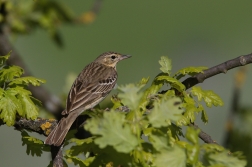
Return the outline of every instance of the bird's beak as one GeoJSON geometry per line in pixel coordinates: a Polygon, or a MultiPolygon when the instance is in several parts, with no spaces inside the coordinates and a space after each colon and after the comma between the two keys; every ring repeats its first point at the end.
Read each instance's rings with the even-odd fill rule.
{"type": "Polygon", "coordinates": [[[131,55],[122,55],[120,58],[120,60],[126,59],[131,57],[131,55]]]}

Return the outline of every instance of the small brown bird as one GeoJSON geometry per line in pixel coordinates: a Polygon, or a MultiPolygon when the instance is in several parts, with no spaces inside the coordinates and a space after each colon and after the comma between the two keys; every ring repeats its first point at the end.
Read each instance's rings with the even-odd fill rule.
{"type": "Polygon", "coordinates": [[[116,84],[117,78],[116,64],[120,61],[127,58],[132,57],[128,55],[123,55],[118,53],[112,52],[106,52],[97,57],[96,60],[86,66],[78,76],[74,82],[69,92],[68,97],[66,103],[66,109],[62,113],[63,116],[57,125],[52,131],[46,139],[44,143],[50,145],[60,146],[62,144],[65,137],[71,126],[77,117],[84,111],[92,108],[102,101],[110,92],[114,88],[116,84]]]}

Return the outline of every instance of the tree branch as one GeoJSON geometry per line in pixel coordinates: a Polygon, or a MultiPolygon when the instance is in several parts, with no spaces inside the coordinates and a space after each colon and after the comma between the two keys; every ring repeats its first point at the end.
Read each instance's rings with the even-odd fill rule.
{"type": "Polygon", "coordinates": [[[200,131],[199,135],[198,135],[200,139],[201,139],[206,143],[208,143],[219,144],[211,138],[211,136],[206,133],[199,128],[198,125],[194,124],[196,123],[192,123],[188,126],[194,127],[195,129],[199,129],[200,131]]]}
{"type": "MultiPolygon", "coordinates": [[[[251,54],[240,56],[231,60],[229,60],[225,62],[213,67],[203,71],[203,73],[199,73],[195,75],[184,80],[182,83],[185,85],[186,89],[188,89],[199,83],[201,83],[205,80],[211,77],[221,73],[227,73],[228,70],[241,66],[243,66],[252,63],[252,52],[251,54]]],[[[206,143],[213,143],[217,144],[211,137],[210,135],[209,135],[205,132],[201,130],[198,126],[193,123],[192,123],[188,126],[191,126],[197,129],[200,129],[201,131],[199,135],[199,139],[200,138],[206,143]]],[[[161,91],[160,94],[163,94],[167,92],[169,90],[163,90],[165,91],[161,91]]]]}
{"type": "Polygon", "coordinates": [[[59,146],[60,147],[51,145],[51,152],[53,163],[53,167],[61,167],[65,166],[63,164],[63,145],[59,146]]]}
{"type": "MultiPolygon", "coordinates": [[[[18,121],[17,119],[14,126],[19,130],[20,129],[26,129],[37,133],[45,135],[43,136],[48,136],[49,134],[54,128],[57,124],[57,120],[53,119],[46,119],[38,118],[35,120],[29,120],[22,118],[21,117],[18,121]]],[[[1,126],[1,122],[0,124],[1,126]]]]}
{"type": "MultiPolygon", "coordinates": [[[[252,63],[252,53],[251,53],[247,55],[240,56],[231,60],[229,60],[225,62],[213,67],[206,70],[205,69],[203,73],[199,73],[195,75],[184,80],[182,83],[185,85],[186,89],[188,89],[199,83],[201,83],[205,80],[211,77],[221,73],[227,73],[228,70],[238,67],[246,65],[252,63]]],[[[212,140],[211,136],[206,133],[199,128],[198,126],[193,123],[192,123],[188,126],[192,126],[197,129],[200,129],[201,131],[199,135],[200,138],[206,143],[213,143],[218,144],[213,140],[212,140]]],[[[167,92],[169,90],[163,90],[165,91],[161,91],[160,94],[163,94],[167,92]]]]}
{"type": "MultiPolygon", "coordinates": [[[[225,62],[213,67],[203,71],[205,72],[203,73],[199,73],[194,76],[188,78],[182,82],[185,86],[187,90],[188,89],[195,85],[199,83],[201,83],[208,78],[209,78],[218,74],[223,73],[227,73],[228,70],[241,66],[243,66],[252,63],[252,52],[251,54],[240,56],[231,60],[225,62]]],[[[192,126],[197,129],[200,129],[201,131],[199,135],[200,138],[206,143],[213,143],[217,144],[211,137],[211,136],[206,133],[199,128],[198,126],[193,123],[189,125],[192,126]]]]}
{"type": "Polygon", "coordinates": [[[213,67],[203,71],[205,72],[203,73],[199,73],[193,76],[188,78],[182,82],[185,86],[187,90],[188,89],[195,85],[199,83],[201,83],[208,78],[209,78],[218,74],[223,73],[227,73],[228,70],[241,66],[243,66],[252,63],[252,52],[251,54],[240,56],[231,60],[229,60],[223,63],[213,67]]]}

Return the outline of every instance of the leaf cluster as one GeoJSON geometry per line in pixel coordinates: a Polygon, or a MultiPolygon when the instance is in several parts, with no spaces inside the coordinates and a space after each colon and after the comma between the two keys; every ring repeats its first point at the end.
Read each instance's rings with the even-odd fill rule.
{"type": "Polygon", "coordinates": [[[46,81],[31,76],[23,77],[20,76],[24,73],[24,70],[17,66],[13,66],[5,65],[6,60],[10,57],[10,53],[5,56],[0,56],[0,117],[6,125],[10,126],[14,125],[17,116],[29,119],[36,119],[38,114],[38,109],[37,105],[40,105],[40,101],[34,98],[29,90],[27,90],[27,86],[30,84],[34,86],[38,86],[46,81]]]}
{"type": "Polygon", "coordinates": [[[196,119],[195,115],[201,112],[202,120],[205,124],[208,120],[207,114],[201,102],[203,100],[207,107],[216,106],[222,106],[223,103],[220,97],[212,91],[208,90],[203,90],[199,87],[193,87],[190,91],[186,91],[184,85],[178,80],[186,75],[193,75],[203,71],[207,67],[191,67],[182,69],[171,76],[171,60],[166,57],[161,57],[160,63],[162,72],[155,77],[151,85],[143,90],[150,78],[143,78],[138,84],[130,84],[119,87],[120,92],[117,97],[111,98],[114,105],[110,111],[101,112],[97,111],[98,115],[92,114],[90,119],[85,123],[84,128],[90,132],[93,136],[82,140],[72,139],[70,142],[76,143],[66,153],[65,157],[69,162],[73,162],[81,166],[132,166],[155,167],[173,166],[180,167],[192,166],[199,167],[209,166],[213,167],[222,166],[245,166],[246,162],[242,156],[238,153],[232,153],[220,146],[215,144],[200,144],[198,137],[200,131],[187,126],[196,119]],[[164,95],[158,93],[165,84],[170,88],[164,95]],[[129,112],[120,112],[122,106],[129,108],[129,112]],[[182,127],[186,127],[186,135],[182,134],[182,127]],[[81,159],[80,155],[84,156],[81,159]]]}
{"type": "Polygon", "coordinates": [[[41,156],[43,152],[44,151],[49,152],[50,150],[50,146],[46,145],[43,144],[43,141],[40,140],[36,138],[32,137],[24,130],[23,130],[21,134],[22,136],[22,146],[25,146],[26,144],[26,151],[27,155],[32,155],[32,156],[36,155],[37,156],[41,156]]]}
{"type": "MultiPolygon", "coordinates": [[[[161,57],[160,63],[162,72],[155,77],[149,87],[146,86],[150,78],[143,78],[139,83],[123,85],[118,88],[120,92],[117,96],[112,96],[113,108],[109,111],[103,111],[98,108],[94,111],[85,113],[91,117],[84,125],[85,130],[90,132],[93,136],[82,140],[73,138],[64,144],[72,144],[69,150],[66,150],[65,158],[67,162],[72,162],[76,165],[84,167],[91,166],[95,167],[99,166],[118,167],[116,166],[162,167],[166,166],[187,167],[203,167],[246,166],[246,162],[240,152],[231,153],[221,146],[214,144],[200,144],[198,137],[200,130],[187,126],[196,120],[195,114],[201,113],[201,118],[203,122],[207,123],[208,119],[207,114],[201,102],[204,101],[207,107],[218,106],[222,106],[223,103],[220,97],[212,91],[208,90],[203,90],[199,87],[194,87],[188,92],[179,79],[187,75],[194,75],[195,73],[204,72],[205,67],[189,67],[180,70],[173,75],[171,73],[171,60],[166,57],[161,57]],[[165,84],[170,89],[164,94],[157,93],[162,89],[165,84]],[[186,130],[185,136],[182,131],[183,126],[186,130]]],[[[8,66],[4,64],[11,54],[0,57],[0,117],[8,126],[13,125],[17,116],[29,119],[36,119],[38,112],[36,105],[40,102],[31,96],[31,92],[26,89],[27,85],[38,86],[45,81],[32,77],[21,77],[24,72],[22,68],[15,66],[8,66]]],[[[44,145],[42,141],[28,135],[27,131],[22,131],[22,137],[23,145],[27,145],[27,154],[39,156],[45,151],[49,151],[49,147],[44,145]]]]}

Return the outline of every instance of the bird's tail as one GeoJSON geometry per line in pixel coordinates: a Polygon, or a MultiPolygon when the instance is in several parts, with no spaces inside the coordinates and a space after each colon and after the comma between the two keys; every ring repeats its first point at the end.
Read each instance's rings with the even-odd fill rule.
{"type": "Polygon", "coordinates": [[[78,117],[79,113],[77,112],[71,112],[65,117],[61,118],[61,119],[55,128],[54,128],[46,139],[44,143],[45,144],[57,146],[60,146],[65,138],[71,126],[77,117],[78,117]]]}

